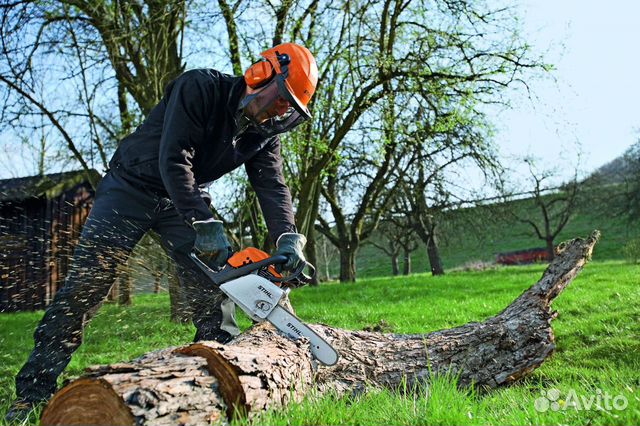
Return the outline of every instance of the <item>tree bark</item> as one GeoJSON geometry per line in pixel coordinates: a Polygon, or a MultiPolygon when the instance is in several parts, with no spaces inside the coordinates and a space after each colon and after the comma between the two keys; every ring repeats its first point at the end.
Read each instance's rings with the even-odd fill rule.
{"type": "Polygon", "coordinates": [[[130,275],[131,270],[129,264],[126,264],[123,269],[118,278],[118,288],[119,286],[118,303],[121,305],[132,305],[132,290],[133,284],[130,275]]]}
{"type": "Polygon", "coordinates": [[[547,260],[550,262],[554,259],[555,253],[555,247],[553,242],[553,238],[547,238],[546,241],[547,256],[547,260]]]}
{"type": "Polygon", "coordinates": [[[154,280],[154,294],[158,294],[160,293],[161,285],[162,274],[158,272],[157,272],[153,274],[154,280]]]}
{"type": "Polygon", "coordinates": [[[404,251],[404,260],[403,271],[403,275],[410,275],[411,273],[411,255],[409,251],[405,250],[404,251]]]}
{"type": "Polygon", "coordinates": [[[168,281],[170,301],[171,321],[179,323],[188,323],[191,319],[191,310],[190,305],[186,299],[177,274],[175,267],[172,262],[168,267],[169,271],[168,276],[168,281]]]}
{"type": "Polygon", "coordinates": [[[312,358],[306,342],[294,342],[282,336],[265,323],[253,327],[227,345],[205,342],[153,352],[133,362],[90,368],[86,376],[69,384],[54,395],[42,415],[42,425],[65,424],[203,424],[237,415],[250,415],[301,400],[313,390],[319,394],[329,391],[340,394],[363,391],[368,387],[393,387],[423,383],[435,374],[457,374],[461,387],[474,383],[478,387],[493,388],[512,383],[538,367],[556,349],[550,322],[558,315],[549,306],[576,276],[588,260],[600,234],[596,231],[587,240],[577,239],[558,246],[558,255],[537,282],[500,313],[481,323],[474,323],[426,334],[404,335],[342,330],[324,325],[313,325],[314,330],[326,338],[340,353],[340,360],[333,367],[318,367],[312,358]]]}
{"type": "Polygon", "coordinates": [[[435,230],[433,230],[427,243],[427,252],[431,268],[432,275],[443,275],[445,274],[437,243],[436,239],[435,230]]]}
{"type": "Polygon", "coordinates": [[[340,247],[340,276],[339,278],[341,283],[350,282],[356,282],[356,273],[355,258],[356,250],[351,247],[340,247]]]}
{"type": "Polygon", "coordinates": [[[119,280],[116,280],[110,289],[106,299],[107,302],[115,302],[118,300],[119,296],[119,292],[120,285],[119,280]]]}
{"type": "MultiPolygon", "coordinates": [[[[317,257],[316,238],[315,232],[311,232],[310,234],[306,235],[307,239],[307,243],[305,247],[305,253],[308,261],[313,265],[319,265],[317,257]]],[[[319,278],[317,273],[312,278],[310,285],[313,286],[319,286],[319,278]]]]}
{"type": "Polygon", "coordinates": [[[399,274],[399,269],[398,254],[395,253],[391,255],[392,272],[393,276],[398,276],[399,274]]]}

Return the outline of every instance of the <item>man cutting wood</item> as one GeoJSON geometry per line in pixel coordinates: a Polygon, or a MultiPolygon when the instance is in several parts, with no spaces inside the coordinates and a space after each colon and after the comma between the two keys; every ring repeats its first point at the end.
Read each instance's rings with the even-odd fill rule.
{"type": "Polygon", "coordinates": [[[94,203],[75,251],[64,286],[58,291],[34,334],[35,347],[16,378],[16,399],[6,416],[7,422],[24,418],[35,404],[48,399],[56,391],[56,381],[81,343],[86,314],[106,297],[115,279],[117,267],[125,262],[135,246],[147,231],[154,230],[160,235],[163,246],[175,262],[182,286],[193,311],[193,322],[197,330],[195,340],[215,340],[224,344],[239,333],[234,316],[234,305],[214,287],[207,286],[188,255],[194,250],[214,268],[222,267],[232,252],[221,222],[214,219],[210,208],[211,198],[202,188],[242,165],[257,196],[272,240],[276,242],[276,253],[289,257],[284,269],[295,269],[304,258],[305,237],[297,232],[294,222],[291,196],[283,176],[279,134],[289,131],[311,117],[307,106],[315,90],[318,74],[315,59],[305,47],[291,43],[285,43],[262,52],[260,60],[247,69],[243,77],[230,76],[211,69],[198,69],[185,72],[167,86],[164,96],[135,131],[123,139],[110,162],[110,168],[98,186],[94,203]]]}

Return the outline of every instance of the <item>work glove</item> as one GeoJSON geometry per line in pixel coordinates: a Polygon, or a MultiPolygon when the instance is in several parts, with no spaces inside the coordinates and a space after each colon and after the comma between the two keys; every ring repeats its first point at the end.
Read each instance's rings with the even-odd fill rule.
{"type": "Polygon", "coordinates": [[[287,256],[288,260],[285,264],[280,265],[276,265],[276,269],[279,273],[283,270],[294,271],[301,263],[306,261],[303,251],[303,249],[306,243],[306,238],[304,235],[296,233],[283,233],[278,239],[276,243],[276,250],[274,255],[282,255],[287,256]]]}
{"type": "Polygon", "coordinates": [[[231,254],[231,246],[224,232],[222,221],[212,219],[205,221],[196,221],[191,224],[196,232],[196,238],[194,244],[194,248],[198,256],[211,267],[218,269],[224,266],[231,254]]]}

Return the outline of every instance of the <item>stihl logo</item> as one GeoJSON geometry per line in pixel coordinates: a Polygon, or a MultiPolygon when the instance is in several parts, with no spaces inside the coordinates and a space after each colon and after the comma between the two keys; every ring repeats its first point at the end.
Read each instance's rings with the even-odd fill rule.
{"type": "Polygon", "coordinates": [[[258,289],[270,298],[273,299],[273,297],[270,291],[265,288],[261,285],[260,286],[259,284],[258,289]]]}
{"type": "Polygon", "coordinates": [[[289,322],[287,323],[287,327],[297,334],[297,335],[302,336],[302,331],[295,326],[289,322]]]}

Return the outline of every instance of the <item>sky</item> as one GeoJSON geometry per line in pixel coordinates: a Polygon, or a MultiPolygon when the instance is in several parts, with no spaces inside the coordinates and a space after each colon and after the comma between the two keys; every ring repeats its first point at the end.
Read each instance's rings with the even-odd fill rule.
{"type": "MultiPolygon", "coordinates": [[[[525,156],[534,156],[542,167],[561,168],[561,178],[571,178],[578,151],[582,151],[580,169],[585,175],[619,156],[640,137],[640,117],[638,105],[640,98],[640,25],[636,22],[640,15],[640,0],[616,0],[605,2],[590,0],[515,0],[522,23],[522,35],[537,53],[543,53],[545,62],[554,64],[555,70],[545,78],[530,82],[533,95],[530,99],[521,91],[510,94],[512,109],[492,113],[492,119],[497,129],[495,140],[506,163],[522,176],[526,175],[526,168],[521,159],[525,156]]],[[[8,158],[0,158],[0,166],[8,166],[7,162],[15,163],[17,154],[8,158]]],[[[0,167],[0,178],[12,177],[7,167],[0,167]]],[[[508,0],[494,0],[503,3],[511,4],[508,0]]]]}
{"type": "MultiPolygon", "coordinates": [[[[498,130],[496,141],[505,157],[515,159],[527,154],[538,158],[538,162],[551,166],[575,164],[578,151],[582,151],[580,166],[583,172],[590,172],[619,156],[640,137],[640,46],[640,1],[631,1],[521,0],[518,7],[522,19],[523,35],[536,51],[544,53],[545,61],[556,66],[550,78],[531,83],[534,95],[531,100],[521,94],[512,96],[513,110],[501,111],[495,120],[498,130]]],[[[568,178],[571,171],[569,166],[563,173],[568,178]]]]}

